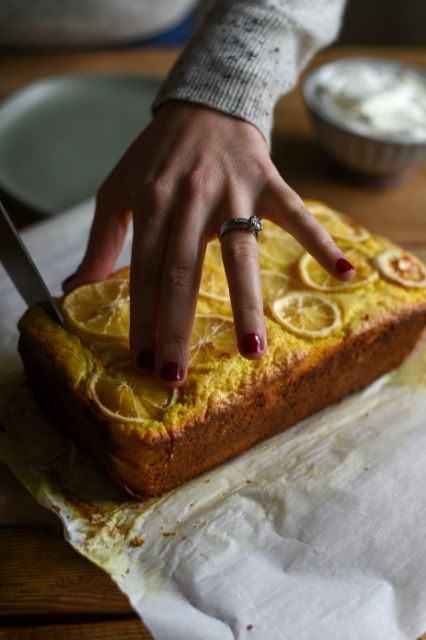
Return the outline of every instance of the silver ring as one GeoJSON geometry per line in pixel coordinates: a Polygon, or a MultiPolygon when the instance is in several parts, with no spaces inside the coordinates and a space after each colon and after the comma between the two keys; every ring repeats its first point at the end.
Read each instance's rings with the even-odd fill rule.
{"type": "Polygon", "coordinates": [[[245,230],[253,233],[257,241],[259,232],[262,230],[262,222],[260,218],[253,214],[250,218],[235,218],[225,221],[221,226],[218,234],[220,242],[221,242],[223,238],[228,232],[238,230],[245,230]]]}

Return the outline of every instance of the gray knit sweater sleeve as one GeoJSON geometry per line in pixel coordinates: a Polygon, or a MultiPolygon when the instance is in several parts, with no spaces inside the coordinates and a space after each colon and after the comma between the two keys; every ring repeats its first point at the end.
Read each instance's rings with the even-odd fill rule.
{"type": "Polygon", "coordinates": [[[163,103],[171,99],[180,99],[209,106],[252,123],[259,129],[268,142],[272,125],[273,108],[279,96],[290,91],[295,86],[299,73],[317,50],[329,43],[336,37],[346,0],[216,0],[200,26],[191,39],[165,81],[154,103],[154,111],[163,103]]]}

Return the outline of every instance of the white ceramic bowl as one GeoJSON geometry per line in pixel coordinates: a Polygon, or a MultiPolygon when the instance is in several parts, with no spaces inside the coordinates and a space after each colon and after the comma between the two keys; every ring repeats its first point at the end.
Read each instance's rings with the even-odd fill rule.
{"type": "Polygon", "coordinates": [[[386,183],[392,183],[400,181],[426,159],[426,139],[414,140],[400,138],[396,140],[389,136],[374,132],[357,131],[352,120],[343,121],[335,116],[321,98],[321,92],[335,73],[353,73],[354,65],[365,64],[382,67],[387,66],[399,72],[407,71],[418,75],[426,84],[426,72],[418,67],[385,59],[369,58],[347,58],[323,65],[311,73],[305,81],[303,88],[304,99],[310,113],[319,138],[327,151],[340,163],[360,176],[386,183]]]}

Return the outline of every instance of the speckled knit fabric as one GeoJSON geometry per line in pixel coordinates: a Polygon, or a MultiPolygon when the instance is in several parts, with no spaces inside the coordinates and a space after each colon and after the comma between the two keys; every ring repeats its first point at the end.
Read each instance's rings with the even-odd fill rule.
{"type": "Polygon", "coordinates": [[[298,74],[317,50],[331,42],[337,34],[346,0],[216,0],[203,22],[186,47],[164,83],[154,104],[154,111],[168,99],[181,99],[209,106],[251,122],[261,131],[268,143],[272,126],[273,108],[279,96],[290,91],[297,82],[298,74]]]}

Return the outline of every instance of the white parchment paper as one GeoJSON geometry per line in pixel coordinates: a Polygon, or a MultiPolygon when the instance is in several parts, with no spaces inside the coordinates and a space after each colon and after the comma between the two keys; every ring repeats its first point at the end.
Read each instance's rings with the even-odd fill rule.
{"type": "MultiPolygon", "coordinates": [[[[40,503],[56,512],[63,522],[65,536],[72,546],[109,573],[158,640],[414,640],[426,630],[426,335],[403,366],[370,386],[218,468],[155,500],[131,500],[107,478],[101,469],[53,426],[25,386],[16,347],[17,335],[15,324],[25,306],[0,266],[1,333],[0,342],[0,456],[40,503]]],[[[24,232],[24,239],[52,292],[59,293],[59,282],[75,269],[83,250],[91,217],[92,202],[24,232]]],[[[128,248],[121,259],[122,264],[128,262],[128,248]]]]}

